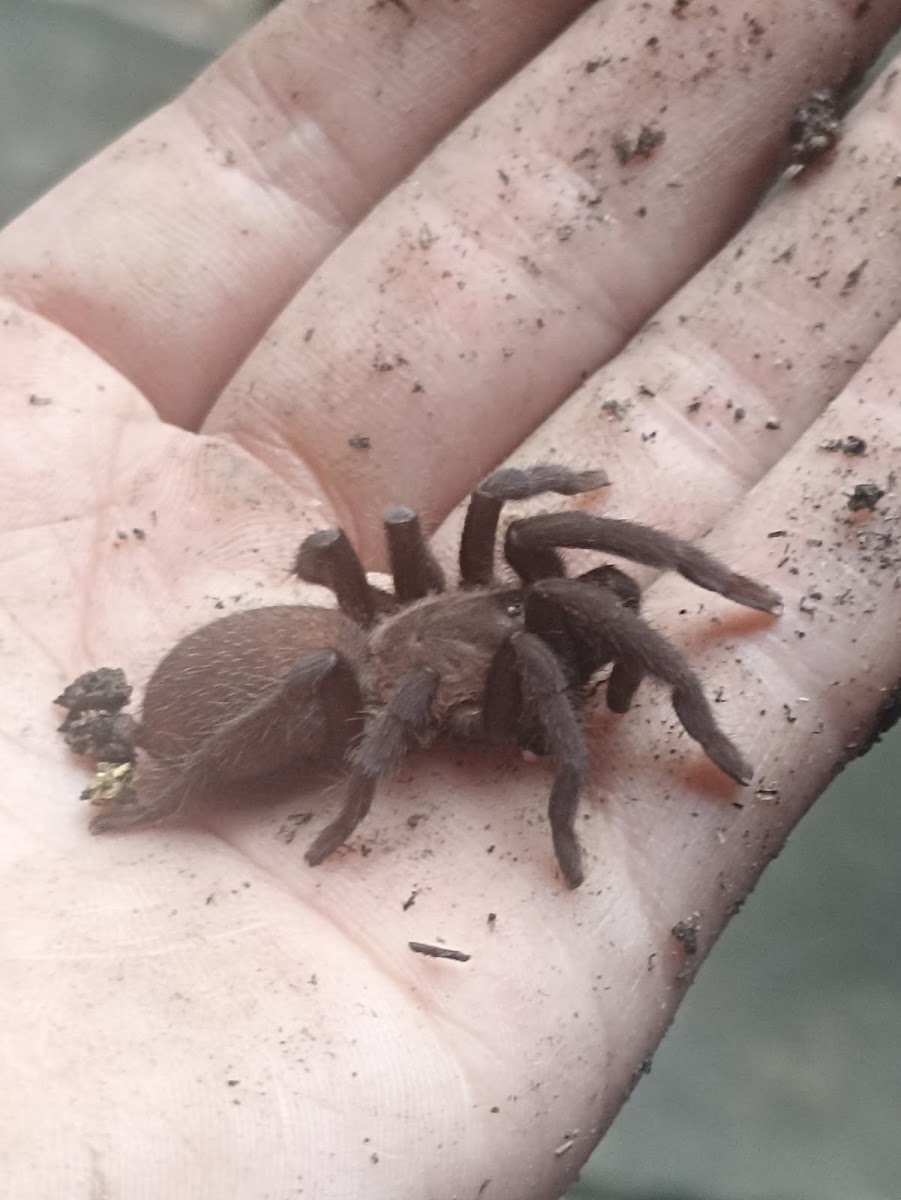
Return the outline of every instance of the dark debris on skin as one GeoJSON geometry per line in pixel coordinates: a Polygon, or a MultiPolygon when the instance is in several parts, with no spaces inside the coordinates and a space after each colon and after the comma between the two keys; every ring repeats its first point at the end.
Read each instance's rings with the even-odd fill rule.
{"type": "Polygon", "coordinates": [[[80,675],[54,700],[55,704],[68,710],[67,715],[58,729],[68,747],[77,755],[92,757],[95,762],[116,765],[134,761],[134,739],[136,724],[130,715],[121,711],[131,698],[133,690],[121,668],[100,668],[80,675]]]}

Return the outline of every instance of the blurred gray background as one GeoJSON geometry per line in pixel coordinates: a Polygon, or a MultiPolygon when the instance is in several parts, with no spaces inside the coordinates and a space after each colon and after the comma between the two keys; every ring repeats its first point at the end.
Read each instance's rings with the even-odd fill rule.
{"type": "MultiPolygon", "coordinates": [[[[848,768],[804,822],[717,947],[652,1066],[606,1141],[569,1194],[570,1200],[893,1200],[901,1198],[901,906],[901,731],[899,726],[866,758],[848,768]]],[[[213,55],[269,6],[260,0],[16,0],[0,0],[0,219],[5,222],[60,176],[187,83],[213,55]]]]}

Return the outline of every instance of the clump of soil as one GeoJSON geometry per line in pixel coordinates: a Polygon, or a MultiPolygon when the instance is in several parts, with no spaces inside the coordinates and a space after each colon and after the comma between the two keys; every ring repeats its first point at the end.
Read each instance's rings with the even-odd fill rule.
{"type": "Polygon", "coordinates": [[[91,758],[96,766],[96,772],[80,797],[97,806],[135,803],[137,798],[135,788],[135,744],[136,722],[131,715],[122,711],[132,697],[132,688],[121,668],[102,668],[79,675],[53,702],[69,711],[58,729],[67,745],[75,754],[91,758]]]}

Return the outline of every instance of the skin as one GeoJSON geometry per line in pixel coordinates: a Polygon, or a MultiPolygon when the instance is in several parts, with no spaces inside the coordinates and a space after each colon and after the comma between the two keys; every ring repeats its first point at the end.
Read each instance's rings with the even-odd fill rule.
{"type": "MultiPolygon", "coordinates": [[[[741,3],[720,3],[718,20],[670,5],[539,3],[405,4],[285,2],[187,93],[57,189],[0,235],[3,582],[2,808],[4,1085],[0,1108],[10,1195],[432,1198],[548,1199],[563,1191],[620,1105],[728,915],[853,748],[864,742],[901,667],[898,547],[878,537],[897,529],[901,437],[898,148],[901,88],[885,75],[849,118],[839,147],[743,225],[778,169],[794,104],[876,50],[897,21],[897,4],[759,3],[751,26],[741,3]],[[362,838],[313,871],[279,830],[290,813],[313,811],[311,831],[334,812],[334,794],[211,815],[202,826],[91,838],[77,797],[86,776],[53,733],[52,696],[86,667],[120,664],[138,682],[187,630],[235,607],[305,595],[286,573],[306,532],[339,522],[376,567],[382,506],[402,501],[435,527],[488,469],[506,457],[521,464],[557,458],[607,470],[613,485],[584,506],[688,536],[785,596],[781,620],[743,611],[668,575],[649,588],[643,609],[724,701],[716,714],[758,770],[747,792],[728,786],[678,728],[664,692],[646,685],[630,715],[592,714],[592,774],[578,827],[589,878],[573,893],[556,876],[543,815],[549,775],[541,765],[490,754],[412,757],[380,792],[362,838]],[[610,144],[649,123],[667,134],[652,156],[620,165],[610,144]],[[414,956],[406,942],[439,939],[472,955],[467,964],[414,956]],[[850,514],[845,493],[871,480],[887,491],[874,513],[850,514]],[[670,929],[697,913],[698,954],[688,957],[670,929]],[[852,433],[867,440],[863,460],[818,448],[852,433]]],[[[447,568],[461,519],[452,514],[436,540],[447,568]]]]}

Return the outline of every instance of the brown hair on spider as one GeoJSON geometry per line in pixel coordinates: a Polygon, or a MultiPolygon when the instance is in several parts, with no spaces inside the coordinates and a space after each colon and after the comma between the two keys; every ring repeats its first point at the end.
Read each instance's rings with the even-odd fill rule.
{"type": "Polygon", "coordinates": [[[579,715],[590,680],[601,667],[611,666],[605,697],[612,712],[625,713],[646,673],[670,684],[673,706],[683,726],[718,767],[742,786],[751,780],[753,770],[717,724],[699,681],[683,657],[639,616],[639,585],[620,569],[607,564],[568,579],[558,550],[574,547],[604,552],[663,569],[674,569],[699,586],[769,614],[782,610],[777,593],[734,571],[691,544],[640,524],[571,511],[514,519],[504,535],[504,554],[518,581],[501,583],[495,576],[495,541],[502,504],[551,492],[571,496],[607,486],[605,473],[548,465],[494,470],[472,493],[461,537],[458,586],[450,591],[412,510],[395,506],[384,514],[394,593],[373,587],[343,530],[331,529],[310,534],[298,550],[293,573],[334,591],[338,608],[286,605],[259,608],[221,618],[187,635],[164,657],[149,680],[132,740],[151,760],[137,769],[137,803],[106,806],[90,823],[95,834],[159,822],[222,787],[335,766],[348,774],[343,807],[306,850],[306,861],[315,867],[345,842],[368,813],[380,777],[409,749],[442,741],[517,745],[550,759],[553,774],[548,813],[557,860],[568,886],[577,887],[585,877],[574,822],[587,771],[587,752],[579,715]]]}

